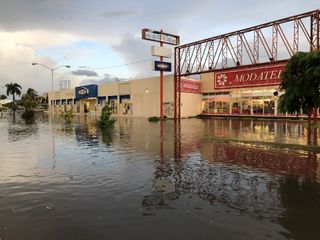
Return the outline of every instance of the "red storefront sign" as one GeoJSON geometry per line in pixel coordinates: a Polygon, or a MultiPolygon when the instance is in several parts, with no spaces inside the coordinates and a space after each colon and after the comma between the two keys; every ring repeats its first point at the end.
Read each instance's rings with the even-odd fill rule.
{"type": "Polygon", "coordinates": [[[200,81],[194,80],[181,79],[181,88],[180,90],[181,92],[192,93],[200,94],[200,81]]]}
{"type": "Polygon", "coordinates": [[[218,89],[241,88],[246,87],[267,86],[274,85],[279,85],[281,81],[281,73],[283,72],[286,63],[279,63],[275,64],[269,64],[251,67],[242,68],[226,70],[216,71],[214,79],[214,88],[218,89]]]}

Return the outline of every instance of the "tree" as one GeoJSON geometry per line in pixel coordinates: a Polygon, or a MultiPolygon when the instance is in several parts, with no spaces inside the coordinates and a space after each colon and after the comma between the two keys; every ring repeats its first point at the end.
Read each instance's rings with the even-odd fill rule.
{"type": "Polygon", "coordinates": [[[112,111],[112,107],[110,103],[109,102],[102,108],[102,112],[100,118],[99,124],[101,128],[107,128],[114,125],[115,120],[113,119],[111,119],[112,111]]]}
{"type": "Polygon", "coordinates": [[[314,112],[314,118],[316,123],[317,116],[316,112],[320,104],[320,51],[313,51],[308,53],[303,52],[299,52],[294,55],[288,62],[286,66],[285,70],[282,74],[281,79],[280,90],[286,90],[284,94],[280,96],[279,101],[278,110],[283,113],[287,112],[292,114],[299,113],[301,109],[308,117],[308,124],[311,125],[311,117],[314,112]]]}
{"type": "Polygon", "coordinates": [[[0,100],[8,99],[7,98],[7,96],[5,94],[1,94],[0,96],[0,100]]]}
{"type": "Polygon", "coordinates": [[[33,113],[35,108],[37,107],[38,103],[36,99],[36,98],[38,95],[36,91],[32,88],[28,88],[25,94],[23,94],[20,101],[20,105],[24,107],[25,109],[25,113],[33,113]]]}
{"type": "Polygon", "coordinates": [[[6,92],[7,96],[12,95],[13,97],[13,104],[12,102],[11,107],[13,111],[13,116],[15,119],[15,112],[17,108],[17,106],[15,102],[15,95],[17,94],[19,97],[21,94],[21,90],[19,90],[23,88],[18,84],[16,83],[9,83],[11,84],[6,84],[5,87],[7,88],[6,92]]]}

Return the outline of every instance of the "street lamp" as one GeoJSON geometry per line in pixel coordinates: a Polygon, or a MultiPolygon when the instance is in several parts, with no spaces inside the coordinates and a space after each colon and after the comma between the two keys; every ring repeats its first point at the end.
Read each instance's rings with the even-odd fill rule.
{"type": "MultiPolygon", "coordinates": [[[[33,67],[35,65],[39,65],[51,71],[51,98],[53,98],[53,93],[54,89],[53,84],[53,74],[54,70],[56,70],[63,67],[70,68],[70,65],[61,65],[57,67],[53,68],[51,68],[41,63],[34,62],[32,63],[33,67]]],[[[50,104],[51,105],[52,105],[51,101],[50,104]]]]}

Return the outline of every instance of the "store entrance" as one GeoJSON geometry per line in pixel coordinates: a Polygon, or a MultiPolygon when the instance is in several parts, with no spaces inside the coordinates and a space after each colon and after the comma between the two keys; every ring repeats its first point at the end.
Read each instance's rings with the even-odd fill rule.
{"type": "Polygon", "coordinates": [[[81,99],[80,102],[80,112],[85,113],[93,113],[97,111],[97,99],[81,99]]]}

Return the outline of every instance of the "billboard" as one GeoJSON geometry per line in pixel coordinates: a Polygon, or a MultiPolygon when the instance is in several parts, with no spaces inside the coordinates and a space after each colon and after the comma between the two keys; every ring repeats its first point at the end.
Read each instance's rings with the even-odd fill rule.
{"type": "Polygon", "coordinates": [[[171,63],[169,62],[154,61],[153,64],[153,70],[158,71],[172,72],[171,71],[171,63]]]}
{"type": "Polygon", "coordinates": [[[159,46],[151,46],[151,55],[153,56],[157,56],[166,58],[170,58],[172,54],[170,48],[167,48],[159,46]]]}
{"type": "Polygon", "coordinates": [[[200,81],[184,79],[181,79],[180,90],[181,92],[192,93],[200,94],[200,81]]]}
{"type": "Polygon", "coordinates": [[[160,42],[167,44],[174,45],[179,45],[180,43],[180,38],[179,36],[167,33],[165,33],[161,31],[152,30],[147,28],[143,28],[145,29],[142,29],[142,39],[151,41],[160,42]]]}
{"type": "Polygon", "coordinates": [[[75,93],[76,99],[89,98],[96,98],[98,95],[98,86],[94,84],[90,85],[89,85],[77,87],[75,89],[75,93]]]}
{"type": "Polygon", "coordinates": [[[284,71],[286,62],[271,64],[262,64],[258,66],[227,69],[215,71],[214,78],[214,89],[223,89],[238,88],[253,87],[262,86],[279,85],[281,81],[281,73],[284,71]]]}

